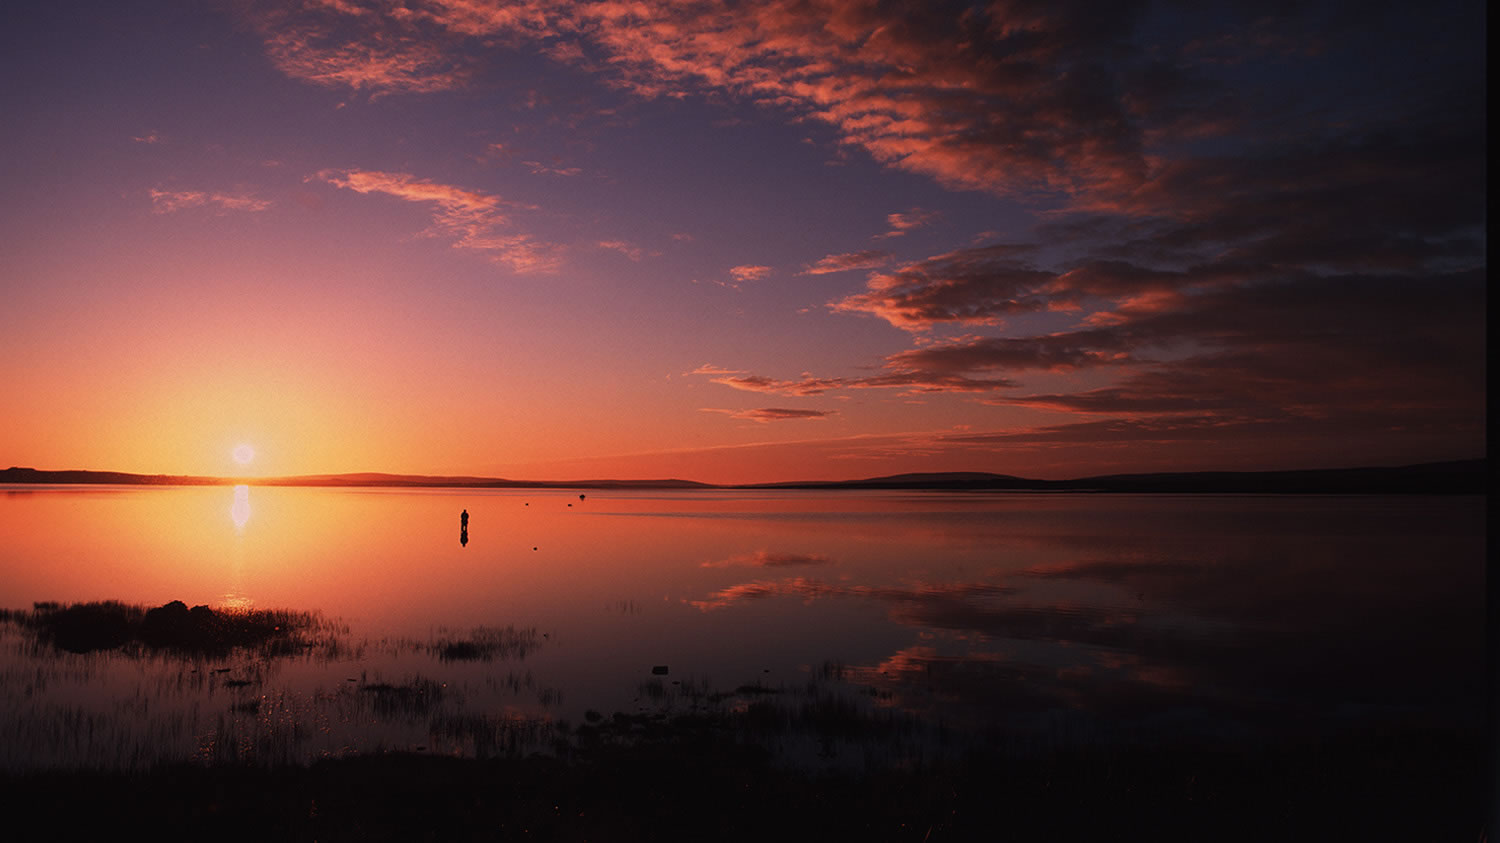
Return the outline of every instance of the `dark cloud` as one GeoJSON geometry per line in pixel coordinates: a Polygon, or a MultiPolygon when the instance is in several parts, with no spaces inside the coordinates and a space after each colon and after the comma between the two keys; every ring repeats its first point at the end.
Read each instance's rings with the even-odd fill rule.
{"type": "MultiPolygon", "coordinates": [[[[930,177],[948,187],[1011,197],[1039,214],[1034,232],[1009,230],[1007,245],[959,249],[871,273],[863,290],[829,302],[834,313],[872,315],[913,334],[961,327],[989,335],[941,339],[888,355],[875,375],[778,378],[742,371],[715,372],[714,382],[749,392],[807,396],[852,389],[977,393],[993,404],[1025,372],[1095,372],[1090,386],[1006,397],[1018,406],[1091,415],[1085,422],[986,434],[997,442],[1225,441],[1285,436],[1300,441],[1358,433],[1364,443],[1435,441],[1447,431],[1455,448],[1483,454],[1487,156],[1482,5],[1462,2],[1416,8],[1386,5],[1357,16],[1320,3],[1262,9],[1232,4],[1188,13],[1174,6],[1009,0],[990,4],[816,0],[794,3],[417,0],[398,6],[306,1],[250,7],[273,64],[292,77],[376,94],[435,91],[466,84],[487,51],[538,48],[636,97],[704,96],[752,103],[796,121],[817,121],[882,165],[930,177]],[[1058,329],[1017,328],[1043,319],[1058,329]]],[[[829,255],[805,268],[806,274],[881,267],[889,256],[874,250],[829,255]]],[[[474,244],[545,265],[528,239],[469,238],[474,244]]],[[[935,212],[914,207],[888,217],[890,237],[931,223],[935,212]]],[[[745,265],[738,275],[760,277],[764,267],[745,265]]]]}
{"type": "Polygon", "coordinates": [[[876,239],[886,239],[903,236],[913,230],[926,227],[942,217],[939,212],[926,210],[919,208],[913,208],[908,211],[888,214],[887,222],[890,227],[886,233],[877,236],[876,239]]]}
{"type": "Polygon", "coordinates": [[[871,275],[868,292],[847,297],[830,305],[837,311],[870,313],[885,319],[895,326],[915,330],[924,330],[936,323],[995,324],[1001,317],[1044,310],[1047,302],[1040,291],[1055,278],[1054,274],[1028,265],[1020,258],[1033,252],[1030,245],[995,245],[953,252],[902,267],[894,272],[871,275]]]}
{"type": "Polygon", "coordinates": [[[764,408],[737,410],[728,409],[705,408],[704,412],[722,413],[735,418],[746,419],[764,423],[775,421],[812,419],[819,419],[838,414],[835,411],[828,411],[808,409],[773,408],[764,408]]]}
{"type": "Polygon", "coordinates": [[[837,389],[901,389],[919,392],[984,392],[1013,385],[1012,381],[1002,378],[971,378],[963,375],[928,372],[910,368],[900,368],[898,363],[897,370],[884,374],[859,377],[816,377],[804,374],[801,378],[784,380],[757,375],[728,375],[711,378],[712,382],[747,391],[798,396],[820,395],[837,389]]]}
{"type": "Polygon", "coordinates": [[[828,255],[805,267],[801,274],[810,275],[818,275],[860,269],[872,268],[883,265],[890,260],[890,253],[879,250],[866,250],[858,252],[828,255]]]}

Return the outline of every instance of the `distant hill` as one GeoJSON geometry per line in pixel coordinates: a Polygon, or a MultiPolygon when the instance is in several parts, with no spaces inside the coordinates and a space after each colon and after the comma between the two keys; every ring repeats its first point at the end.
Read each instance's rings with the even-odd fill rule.
{"type": "Polygon", "coordinates": [[[111,485],[226,485],[236,482],[225,478],[179,475],[146,475],[116,472],[77,470],[39,470],[32,468],[12,467],[0,472],[0,484],[36,484],[59,485],[82,484],[111,485]]]}
{"type": "Polygon", "coordinates": [[[710,484],[677,479],[552,481],[532,481],[470,476],[405,475],[375,472],[245,478],[174,475],[152,475],[80,470],[40,470],[22,467],[0,470],[0,484],[70,485],[75,484],[119,485],[233,485],[335,487],[579,488],[588,489],[673,489],[716,488],[710,484]]]}
{"type": "Polygon", "coordinates": [[[941,472],[937,473],[911,473],[848,481],[797,481],[748,485],[741,488],[792,489],[821,489],[838,488],[861,489],[988,489],[992,490],[1015,489],[1036,489],[1037,485],[1051,482],[998,474],[979,472],[941,472]]]}
{"type": "Polygon", "coordinates": [[[1064,480],[1037,480],[1006,475],[964,472],[925,474],[906,474],[860,480],[819,483],[768,484],[765,488],[842,489],[920,489],[1139,493],[1235,493],[1386,494],[1409,493],[1486,494],[1488,481],[1487,458],[1406,466],[1262,472],[1193,472],[1108,475],[1064,480]]]}
{"type": "Polygon", "coordinates": [[[442,476],[359,473],[244,479],[177,475],[151,475],[77,470],[51,471],[14,467],[0,471],[0,484],[225,485],[240,483],[265,486],[357,487],[431,487],[549,489],[769,489],[876,490],[880,489],[1148,493],[1473,494],[1488,493],[1488,458],[1405,466],[1265,472],[1191,472],[1108,475],[1065,480],[1042,480],[982,472],[913,473],[846,481],[800,481],[764,484],[718,485],[678,479],[628,480],[532,481],[466,476],[442,476]]]}

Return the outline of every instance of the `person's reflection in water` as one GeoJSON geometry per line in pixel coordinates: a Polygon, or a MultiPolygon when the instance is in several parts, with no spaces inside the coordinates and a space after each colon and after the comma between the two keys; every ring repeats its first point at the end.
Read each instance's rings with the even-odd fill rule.
{"type": "Polygon", "coordinates": [[[466,546],[468,542],[468,531],[466,526],[462,527],[461,526],[460,541],[461,546],[466,546]]]}

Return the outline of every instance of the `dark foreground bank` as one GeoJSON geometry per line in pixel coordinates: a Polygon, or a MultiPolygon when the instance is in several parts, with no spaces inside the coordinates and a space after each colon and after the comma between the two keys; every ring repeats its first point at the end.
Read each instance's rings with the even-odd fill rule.
{"type": "Polygon", "coordinates": [[[581,739],[566,756],[468,760],[407,754],[371,756],[286,768],[174,766],[142,774],[66,773],[0,777],[0,805],[13,830],[38,822],[48,839],[112,839],[138,829],[157,839],[222,840],[779,840],[790,839],[853,840],[1485,840],[1488,810],[1484,752],[1474,736],[1439,733],[1348,736],[1337,741],[1244,750],[1139,749],[1062,752],[1024,759],[977,747],[965,760],[858,772],[794,772],[772,763],[765,751],[722,734],[711,720],[683,718],[646,727],[620,718],[581,739]],[[625,742],[610,727],[636,735],[625,742]]]}

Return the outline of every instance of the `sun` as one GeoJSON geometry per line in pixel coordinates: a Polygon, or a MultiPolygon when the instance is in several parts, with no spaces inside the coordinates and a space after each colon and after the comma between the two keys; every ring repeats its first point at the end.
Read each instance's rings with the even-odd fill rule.
{"type": "Polygon", "coordinates": [[[241,444],[236,446],[232,452],[232,457],[235,462],[242,466],[247,465],[254,459],[255,453],[254,449],[248,444],[241,444]]]}

